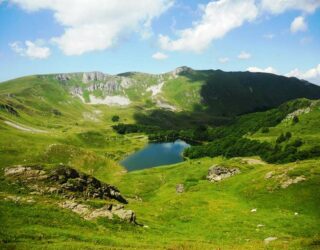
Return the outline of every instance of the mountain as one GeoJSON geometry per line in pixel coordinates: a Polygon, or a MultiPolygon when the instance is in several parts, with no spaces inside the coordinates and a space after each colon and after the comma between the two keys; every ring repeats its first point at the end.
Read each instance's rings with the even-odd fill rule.
{"type": "Polygon", "coordinates": [[[50,102],[56,99],[73,101],[77,100],[85,104],[102,104],[110,106],[120,106],[141,105],[148,108],[159,108],[173,111],[204,112],[217,116],[231,116],[273,108],[287,101],[298,98],[304,98],[315,99],[320,98],[320,87],[309,82],[277,75],[264,73],[238,72],[224,72],[220,70],[196,70],[186,67],[180,67],[170,72],[156,75],[136,72],[130,72],[117,75],[110,75],[99,72],[92,72],[42,75],[25,77],[9,81],[0,85],[0,93],[2,101],[11,102],[10,95],[15,95],[20,98],[28,97],[25,94],[41,97],[50,102]]]}

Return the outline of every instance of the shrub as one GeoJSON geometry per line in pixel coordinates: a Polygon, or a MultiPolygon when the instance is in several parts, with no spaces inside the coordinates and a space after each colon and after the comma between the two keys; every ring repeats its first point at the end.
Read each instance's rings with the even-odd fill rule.
{"type": "Polygon", "coordinates": [[[294,116],[292,122],[294,124],[295,124],[299,122],[299,118],[296,116],[294,116]]]}
{"type": "Polygon", "coordinates": [[[120,119],[121,118],[117,115],[112,116],[112,120],[111,118],[112,122],[118,122],[120,119]]]}
{"type": "Polygon", "coordinates": [[[276,139],[276,143],[279,144],[280,144],[285,141],[286,141],[286,138],[284,134],[282,132],[281,135],[276,139]]]}
{"type": "Polygon", "coordinates": [[[297,148],[298,147],[302,146],[303,142],[299,137],[298,139],[297,139],[291,143],[291,145],[297,148]]]}
{"type": "Polygon", "coordinates": [[[292,136],[291,132],[286,132],[285,137],[286,140],[289,140],[292,136]]]}

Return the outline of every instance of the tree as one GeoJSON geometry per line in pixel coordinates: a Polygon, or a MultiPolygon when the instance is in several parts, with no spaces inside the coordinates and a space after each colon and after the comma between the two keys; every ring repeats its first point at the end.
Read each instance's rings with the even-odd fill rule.
{"type": "Polygon", "coordinates": [[[286,140],[289,140],[292,136],[291,132],[286,132],[285,137],[286,140]]]}
{"type": "Polygon", "coordinates": [[[114,122],[118,122],[120,119],[121,118],[117,115],[113,115],[115,116],[112,116],[112,121],[114,122]]]}
{"type": "Polygon", "coordinates": [[[276,143],[279,144],[287,140],[286,139],[286,138],[284,134],[282,132],[281,135],[276,139],[276,143]]]}
{"type": "Polygon", "coordinates": [[[268,127],[264,127],[261,129],[261,133],[269,133],[269,128],[268,127]]]}

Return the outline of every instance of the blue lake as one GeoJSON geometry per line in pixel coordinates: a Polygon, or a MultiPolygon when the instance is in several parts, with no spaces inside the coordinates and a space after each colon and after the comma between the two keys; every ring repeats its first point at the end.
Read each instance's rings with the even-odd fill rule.
{"type": "Polygon", "coordinates": [[[184,149],[191,146],[185,142],[181,140],[176,140],[178,141],[167,143],[150,143],[144,148],[130,155],[120,163],[129,171],[138,170],[148,168],[164,165],[172,164],[184,161],[183,160],[182,153],[184,149]]]}

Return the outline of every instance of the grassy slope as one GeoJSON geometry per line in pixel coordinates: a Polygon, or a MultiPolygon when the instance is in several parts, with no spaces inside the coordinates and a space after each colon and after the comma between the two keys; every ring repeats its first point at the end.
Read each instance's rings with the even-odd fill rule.
{"type": "Polygon", "coordinates": [[[294,78],[288,78],[281,76],[271,74],[243,72],[224,72],[220,70],[191,70],[186,72],[182,72],[178,78],[167,81],[164,87],[164,97],[181,109],[191,111],[199,109],[207,109],[209,112],[218,116],[229,116],[242,114],[276,107],[285,102],[290,100],[304,97],[311,99],[315,99],[320,97],[320,87],[294,78]]]}
{"type": "MultiPolygon", "coordinates": [[[[111,117],[117,113],[124,122],[133,122],[133,113],[138,112],[140,108],[132,106],[127,109],[98,106],[87,106],[67,95],[63,87],[57,86],[55,82],[42,82],[39,78],[31,77],[1,85],[0,92],[2,96],[1,102],[10,104],[19,111],[20,118],[0,110],[0,222],[0,243],[2,248],[35,249],[47,248],[51,249],[108,248],[130,248],[209,249],[213,248],[232,249],[264,249],[263,239],[272,236],[280,238],[269,245],[269,249],[315,249],[319,246],[320,234],[319,193],[320,176],[319,159],[284,165],[248,165],[240,159],[204,158],[171,166],[151,169],[124,174],[117,162],[120,158],[145,144],[147,139],[142,135],[131,135],[119,136],[111,130],[111,117]],[[73,213],[57,207],[58,197],[45,197],[33,196],[37,203],[13,202],[5,199],[8,195],[31,196],[18,185],[9,185],[3,177],[3,168],[15,164],[44,163],[67,163],[100,179],[117,186],[130,201],[128,208],[132,208],[137,214],[138,221],[149,226],[149,228],[134,227],[121,222],[102,220],[91,222],[85,221],[73,213]],[[208,169],[214,162],[240,168],[243,173],[217,184],[210,183],[204,179],[208,169]],[[269,170],[281,174],[287,171],[287,175],[296,176],[304,175],[307,180],[284,189],[279,188],[279,180],[263,178],[269,170]],[[42,134],[21,131],[4,124],[2,120],[8,120],[32,127],[49,131],[42,134]],[[176,194],[175,185],[182,182],[187,190],[182,194],[176,194]],[[63,112],[61,116],[52,115],[52,109],[57,109],[63,112]],[[253,207],[258,209],[256,213],[249,212],[253,207]],[[6,97],[9,92],[16,97],[6,97]],[[262,223],[264,227],[256,228],[262,223]],[[299,215],[293,216],[296,211],[299,215]]],[[[300,134],[306,139],[319,133],[317,124],[319,116],[316,110],[308,114],[302,115],[299,123],[290,129],[294,135],[305,129],[305,133],[300,134]]],[[[269,136],[273,139],[283,130],[283,124],[271,129],[269,136]]],[[[258,132],[253,137],[263,139],[258,132]]]]}
{"type": "Polygon", "coordinates": [[[302,139],[303,143],[302,148],[309,148],[313,146],[319,145],[320,133],[319,129],[320,127],[320,101],[314,101],[310,112],[305,113],[298,115],[299,121],[298,123],[294,124],[291,119],[287,120],[285,118],[280,124],[275,127],[271,127],[268,133],[263,133],[260,131],[249,137],[255,139],[262,141],[267,141],[272,143],[276,143],[275,142],[278,136],[282,133],[291,132],[292,136],[287,143],[289,143],[297,139],[302,139]]]}
{"type": "Polygon", "coordinates": [[[238,159],[225,160],[218,158],[187,162],[176,165],[129,173],[119,180],[117,186],[129,197],[140,196],[142,201],[131,199],[129,207],[136,211],[139,221],[149,226],[149,228],[139,228],[119,223],[100,220],[96,222],[86,222],[71,213],[54,207],[52,203],[54,199],[42,198],[34,205],[23,204],[15,205],[11,202],[1,202],[2,212],[6,227],[4,234],[4,239],[19,247],[32,245],[38,247],[46,243],[48,248],[59,248],[63,246],[67,248],[85,247],[99,248],[107,245],[121,248],[130,247],[145,248],[198,249],[220,247],[224,249],[264,249],[263,239],[272,236],[280,238],[270,245],[270,249],[310,249],[315,248],[319,238],[319,229],[320,215],[318,209],[320,202],[317,189],[320,179],[320,169],[316,161],[309,161],[301,163],[278,166],[268,165],[250,165],[244,164],[238,159]],[[241,174],[218,184],[210,183],[204,179],[207,169],[214,163],[222,163],[229,166],[237,166],[242,170],[241,174]],[[279,174],[290,168],[288,175],[293,176],[303,174],[307,177],[307,181],[282,189],[278,187],[278,181],[264,178],[265,174],[272,170],[279,174]],[[184,183],[187,192],[181,194],[176,194],[174,186],[178,183],[184,183]],[[253,208],[258,208],[256,213],[249,212],[253,208]],[[257,224],[262,224],[265,226],[258,229],[257,224]],[[70,244],[63,243],[67,239],[70,244]],[[296,211],[299,215],[295,216],[296,211]]]}

